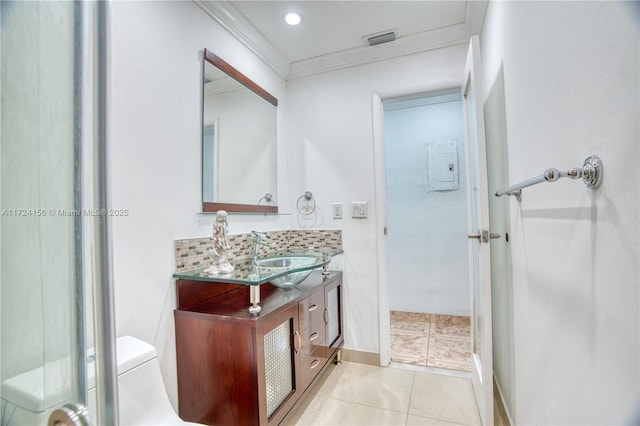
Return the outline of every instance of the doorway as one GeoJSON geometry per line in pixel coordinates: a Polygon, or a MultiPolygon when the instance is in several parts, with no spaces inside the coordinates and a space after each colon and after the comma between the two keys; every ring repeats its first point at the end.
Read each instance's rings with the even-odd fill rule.
{"type": "Polygon", "coordinates": [[[383,100],[384,154],[386,190],[390,347],[390,361],[399,363],[461,371],[471,371],[470,316],[468,269],[468,247],[466,238],[467,218],[467,201],[465,167],[464,117],[460,91],[456,88],[387,99],[383,100]]]}

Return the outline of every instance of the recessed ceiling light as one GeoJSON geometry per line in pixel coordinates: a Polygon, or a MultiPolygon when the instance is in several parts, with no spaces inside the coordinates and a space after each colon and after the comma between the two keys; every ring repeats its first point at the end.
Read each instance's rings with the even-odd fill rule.
{"type": "Polygon", "coordinates": [[[300,23],[302,19],[300,14],[296,12],[288,12],[284,17],[285,22],[290,25],[294,26],[299,24],[300,23]]]}

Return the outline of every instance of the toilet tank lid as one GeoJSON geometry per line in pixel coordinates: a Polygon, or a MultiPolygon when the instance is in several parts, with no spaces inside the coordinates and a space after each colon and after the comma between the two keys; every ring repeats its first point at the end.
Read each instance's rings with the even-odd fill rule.
{"type": "Polygon", "coordinates": [[[116,341],[117,365],[117,374],[120,375],[156,357],[157,355],[155,347],[143,341],[131,336],[121,336],[116,341]]]}
{"type": "MultiPolygon", "coordinates": [[[[154,346],[131,336],[122,336],[116,339],[116,350],[117,376],[121,375],[134,368],[156,357],[157,353],[154,346]]],[[[94,373],[95,371],[93,364],[89,364],[87,369],[88,373],[87,375],[88,389],[95,387],[94,373]]],[[[94,348],[90,348],[87,352],[89,361],[94,361],[94,348]]]]}

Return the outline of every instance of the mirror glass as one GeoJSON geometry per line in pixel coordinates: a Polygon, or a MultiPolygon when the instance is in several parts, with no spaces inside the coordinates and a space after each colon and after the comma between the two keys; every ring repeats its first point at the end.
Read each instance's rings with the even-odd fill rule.
{"type": "Polygon", "coordinates": [[[220,210],[236,212],[277,213],[276,122],[277,99],[213,53],[205,49],[203,65],[202,154],[202,190],[203,212],[214,212],[220,210]]]}

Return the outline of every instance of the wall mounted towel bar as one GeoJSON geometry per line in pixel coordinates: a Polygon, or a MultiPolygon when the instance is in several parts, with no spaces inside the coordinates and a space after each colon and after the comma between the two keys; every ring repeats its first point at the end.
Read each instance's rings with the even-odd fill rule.
{"type": "Polygon", "coordinates": [[[573,179],[582,178],[587,187],[597,188],[602,180],[602,162],[599,157],[595,155],[590,155],[584,162],[582,168],[572,168],[566,172],[560,171],[554,168],[547,169],[541,176],[534,177],[517,184],[495,192],[496,197],[504,195],[515,196],[518,201],[521,201],[521,193],[523,188],[543,182],[554,182],[561,178],[566,177],[573,179]]]}

